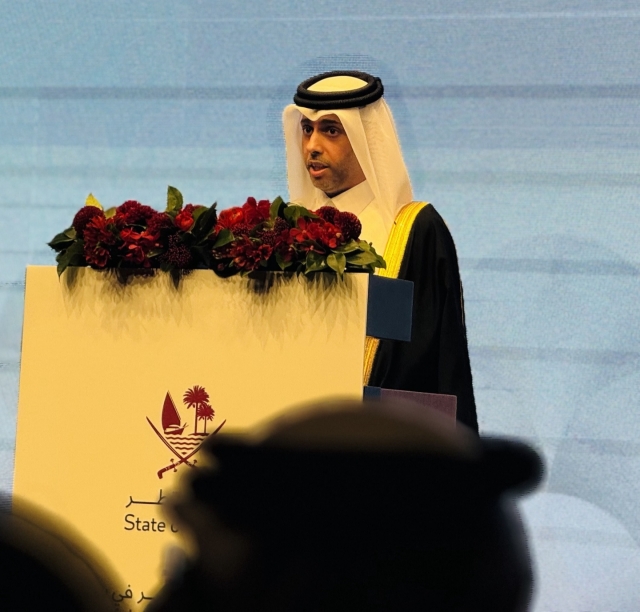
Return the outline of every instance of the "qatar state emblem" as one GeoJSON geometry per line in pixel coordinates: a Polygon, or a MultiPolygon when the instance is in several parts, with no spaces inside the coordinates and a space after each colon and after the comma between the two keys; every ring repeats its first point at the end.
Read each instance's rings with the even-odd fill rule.
{"type": "Polygon", "coordinates": [[[190,424],[182,419],[178,410],[169,392],[166,393],[161,416],[161,425],[162,431],[147,417],[147,421],[157,436],[173,455],[169,464],[157,471],[158,478],[162,479],[164,473],[171,470],[175,472],[179,466],[184,465],[194,468],[198,461],[192,458],[198,451],[208,436],[218,433],[226,422],[226,419],[219,424],[215,430],[209,433],[207,431],[207,422],[215,419],[215,411],[210,403],[210,396],[203,386],[195,385],[183,394],[183,403],[187,410],[193,409],[194,415],[194,423],[193,430],[189,432],[190,424]],[[198,428],[199,422],[203,422],[200,429],[198,428]]]}

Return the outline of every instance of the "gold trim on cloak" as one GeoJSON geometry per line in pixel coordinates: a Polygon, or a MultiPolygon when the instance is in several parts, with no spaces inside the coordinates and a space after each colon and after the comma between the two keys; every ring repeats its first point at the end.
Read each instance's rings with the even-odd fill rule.
{"type": "MultiPolygon", "coordinates": [[[[387,267],[378,271],[378,275],[390,278],[398,277],[410,234],[417,216],[422,209],[430,204],[426,202],[411,202],[403,207],[397,215],[392,228],[385,248],[384,255],[387,267]]],[[[364,385],[368,385],[374,361],[379,345],[379,339],[367,336],[365,345],[363,381],[364,385]]]]}

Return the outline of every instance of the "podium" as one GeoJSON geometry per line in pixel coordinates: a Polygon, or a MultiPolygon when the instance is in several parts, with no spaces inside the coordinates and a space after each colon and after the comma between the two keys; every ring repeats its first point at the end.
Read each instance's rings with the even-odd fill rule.
{"type": "Polygon", "coordinates": [[[163,502],[176,485],[181,474],[197,466],[199,444],[215,431],[241,431],[294,405],[330,396],[362,398],[362,370],[369,275],[348,273],[343,280],[275,275],[270,286],[259,285],[243,277],[219,278],[210,271],[196,270],[184,276],[177,288],[168,275],[135,276],[124,286],[107,274],[86,268],[75,269],[58,279],[54,266],[27,268],[14,485],[14,495],[34,503],[61,517],[79,536],[95,545],[97,556],[120,576],[123,591],[134,594],[126,604],[140,610],[162,580],[163,555],[168,547],[178,543],[180,534],[161,512],[163,502]]]}
{"type": "Polygon", "coordinates": [[[371,277],[366,274],[346,274],[343,279],[272,274],[266,283],[236,276],[224,279],[206,270],[191,271],[176,286],[168,275],[134,276],[124,286],[113,276],[87,268],[71,269],[59,279],[53,266],[27,268],[14,485],[14,495],[41,506],[60,517],[81,539],[93,545],[95,556],[118,576],[121,591],[113,596],[124,609],[141,610],[161,584],[164,559],[173,545],[189,546],[161,509],[166,499],[176,487],[180,476],[198,467],[200,446],[207,436],[222,432],[240,432],[293,406],[331,396],[362,398],[363,355],[367,328],[367,303],[371,277]]]}

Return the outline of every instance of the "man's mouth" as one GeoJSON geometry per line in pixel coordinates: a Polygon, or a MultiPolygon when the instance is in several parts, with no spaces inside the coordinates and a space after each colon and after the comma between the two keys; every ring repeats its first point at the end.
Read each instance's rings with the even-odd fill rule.
{"type": "Polygon", "coordinates": [[[307,163],[307,167],[311,177],[316,178],[320,178],[324,173],[327,170],[328,166],[321,162],[315,161],[311,161],[307,163]]]}

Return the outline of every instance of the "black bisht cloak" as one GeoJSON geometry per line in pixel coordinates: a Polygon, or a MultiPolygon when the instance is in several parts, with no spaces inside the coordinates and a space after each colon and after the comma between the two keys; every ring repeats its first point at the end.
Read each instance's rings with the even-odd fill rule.
{"type": "Polygon", "coordinates": [[[375,387],[421,392],[457,395],[457,420],[477,433],[478,425],[473,390],[464,314],[463,294],[455,245],[445,222],[432,205],[427,204],[418,213],[410,230],[397,278],[414,282],[414,292],[411,342],[381,340],[374,358],[368,384],[375,387]]]}

